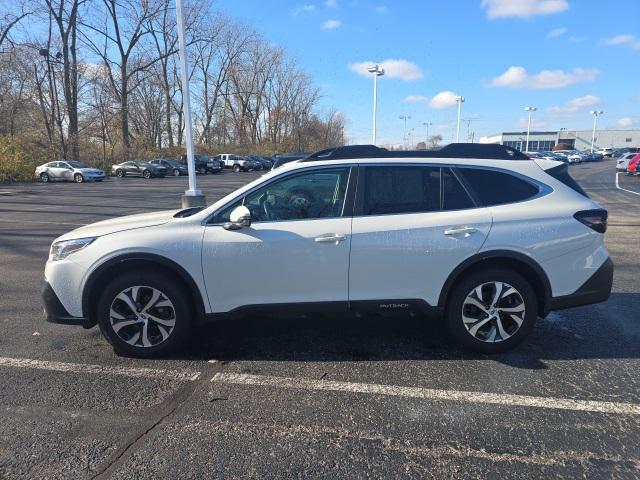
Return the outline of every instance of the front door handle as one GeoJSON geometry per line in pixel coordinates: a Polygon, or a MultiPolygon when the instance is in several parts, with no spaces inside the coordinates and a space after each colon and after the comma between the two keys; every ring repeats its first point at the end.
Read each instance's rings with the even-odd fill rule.
{"type": "Polygon", "coordinates": [[[315,242],[320,243],[338,243],[345,240],[346,236],[345,235],[333,234],[325,234],[315,238],[315,242]]]}
{"type": "Polygon", "coordinates": [[[463,235],[467,236],[477,231],[477,229],[472,227],[465,226],[463,227],[457,227],[448,229],[444,231],[444,235],[450,236],[463,235]]]}

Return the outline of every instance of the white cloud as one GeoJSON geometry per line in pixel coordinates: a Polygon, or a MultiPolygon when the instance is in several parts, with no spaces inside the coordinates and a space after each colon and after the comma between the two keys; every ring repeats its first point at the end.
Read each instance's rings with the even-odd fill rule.
{"type": "Polygon", "coordinates": [[[601,103],[601,98],[591,95],[584,95],[584,96],[575,98],[566,102],[564,106],[554,106],[549,108],[549,111],[553,113],[572,113],[577,111],[583,108],[601,103]]]}
{"type": "Polygon", "coordinates": [[[443,91],[436,94],[429,102],[429,106],[434,109],[443,109],[450,108],[456,105],[456,100],[457,94],[451,91],[443,91]]]}
{"type": "Polygon", "coordinates": [[[559,27],[561,28],[556,28],[548,32],[547,37],[548,38],[556,38],[561,36],[567,33],[568,32],[568,28],[564,27],[559,27]]]}
{"type": "Polygon", "coordinates": [[[610,46],[627,45],[636,50],[640,50],[640,39],[633,35],[629,34],[622,34],[611,37],[602,39],[602,43],[610,46]]]}
{"type": "Polygon", "coordinates": [[[543,89],[562,88],[576,83],[594,80],[600,72],[595,69],[574,68],[572,71],[568,72],[561,70],[543,70],[534,75],[530,75],[523,66],[511,66],[503,73],[492,80],[489,85],[491,87],[514,88],[543,89]]]}
{"type": "Polygon", "coordinates": [[[296,5],[292,13],[294,17],[295,16],[298,16],[305,13],[309,13],[315,11],[316,7],[315,4],[298,4],[300,5],[296,5]]]}
{"type": "Polygon", "coordinates": [[[329,19],[321,24],[321,29],[326,30],[333,30],[339,28],[342,24],[343,23],[339,20],[333,19],[329,19]]]}
{"type": "MultiPolygon", "coordinates": [[[[533,116],[531,120],[531,125],[530,125],[532,129],[543,128],[548,124],[545,121],[537,119],[533,116]]],[[[524,116],[518,118],[517,125],[518,128],[527,128],[528,122],[528,117],[524,116]]]]}
{"type": "Polygon", "coordinates": [[[335,8],[337,5],[337,0],[325,0],[324,5],[328,8],[335,8]]]}
{"type": "Polygon", "coordinates": [[[404,102],[407,103],[421,103],[426,102],[430,99],[428,97],[420,95],[410,95],[406,97],[405,96],[404,102]]]}
{"type": "MultiPolygon", "coordinates": [[[[391,78],[397,78],[406,81],[413,81],[423,78],[423,73],[419,66],[410,61],[402,59],[388,59],[378,63],[385,71],[385,76],[391,78]]],[[[371,65],[375,65],[377,62],[369,61],[364,61],[362,62],[352,63],[348,65],[349,69],[358,74],[369,78],[371,75],[367,70],[371,65]]]]}
{"type": "Polygon", "coordinates": [[[381,13],[381,14],[389,12],[387,7],[382,5],[379,5],[374,8],[374,9],[376,13],[381,13]]]}
{"type": "Polygon", "coordinates": [[[528,18],[539,15],[547,15],[566,11],[569,7],[567,0],[482,0],[481,7],[486,9],[487,17],[490,19],[514,17],[519,18],[528,18]]]}
{"type": "Polygon", "coordinates": [[[635,123],[630,117],[623,117],[617,120],[617,125],[623,128],[627,128],[631,126],[635,123]]]}

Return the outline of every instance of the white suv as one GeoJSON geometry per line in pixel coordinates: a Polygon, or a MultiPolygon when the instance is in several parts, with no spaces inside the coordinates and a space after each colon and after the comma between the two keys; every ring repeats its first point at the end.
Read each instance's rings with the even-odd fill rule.
{"type": "Polygon", "coordinates": [[[485,353],[501,352],[521,342],[531,331],[537,317],[545,317],[549,311],[607,300],[611,290],[613,266],[603,243],[608,214],[582,191],[568,174],[564,163],[541,159],[533,160],[504,146],[453,144],[437,152],[391,152],[373,147],[343,147],[321,152],[273,171],[205,208],[134,215],[86,225],[54,240],[45,271],[44,300],[49,321],[93,327],[96,323],[117,352],[143,356],[161,355],[181,345],[194,325],[234,313],[296,308],[306,311],[403,311],[415,313],[441,312],[450,333],[466,347],[485,353]]]}

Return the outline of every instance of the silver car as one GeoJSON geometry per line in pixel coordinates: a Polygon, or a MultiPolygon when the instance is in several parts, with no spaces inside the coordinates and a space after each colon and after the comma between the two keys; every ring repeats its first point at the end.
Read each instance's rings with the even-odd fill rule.
{"type": "Polygon", "coordinates": [[[105,172],[101,170],[89,166],[79,161],[54,161],[38,166],[35,171],[36,178],[45,183],[52,181],[72,181],[77,183],[81,183],[87,181],[94,181],[101,182],[105,177],[105,172]]]}

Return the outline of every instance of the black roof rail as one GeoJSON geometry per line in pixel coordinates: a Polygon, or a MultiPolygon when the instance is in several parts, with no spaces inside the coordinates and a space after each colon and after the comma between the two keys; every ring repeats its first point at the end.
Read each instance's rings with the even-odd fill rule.
{"type": "Polygon", "coordinates": [[[302,162],[325,160],[371,158],[466,158],[489,159],[520,160],[529,160],[528,156],[513,148],[504,145],[492,144],[452,143],[438,150],[400,151],[392,151],[372,145],[356,145],[335,147],[316,152],[301,160],[302,162]]]}

